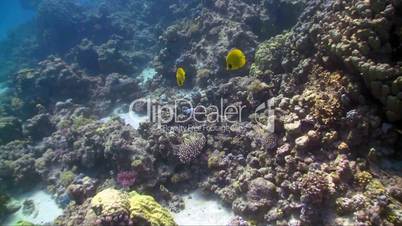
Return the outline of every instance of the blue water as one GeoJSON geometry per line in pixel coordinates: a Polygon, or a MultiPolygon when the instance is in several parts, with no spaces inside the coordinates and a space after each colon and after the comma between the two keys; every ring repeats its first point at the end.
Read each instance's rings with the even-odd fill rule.
{"type": "Polygon", "coordinates": [[[32,19],[35,14],[34,11],[23,9],[21,5],[19,0],[0,0],[0,40],[4,39],[7,35],[8,32],[17,26],[27,22],[32,19]]]}

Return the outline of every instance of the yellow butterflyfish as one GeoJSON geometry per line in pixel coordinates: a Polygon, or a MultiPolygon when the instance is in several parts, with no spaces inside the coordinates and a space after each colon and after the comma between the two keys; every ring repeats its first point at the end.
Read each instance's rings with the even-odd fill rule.
{"type": "Polygon", "coordinates": [[[180,87],[184,85],[184,82],[186,78],[186,74],[183,68],[181,67],[179,67],[176,72],[176,77],[177,85],[180,86],[180,87]]]}
{"type": "Polygon", "coordinates": [[[240,69],[246,65],[246,58],[245,54],[239,49],[235,48],[231,50],[230,50],[227,55],[226,58],[226,64],[227,70],[236,70],[240,69]]]}

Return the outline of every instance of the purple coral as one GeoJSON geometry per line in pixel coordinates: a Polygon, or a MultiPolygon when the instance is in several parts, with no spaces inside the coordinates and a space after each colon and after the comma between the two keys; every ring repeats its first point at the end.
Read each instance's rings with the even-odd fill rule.
{"type": "Polygon", "coordinates": [[[118,184],[120,184],[123,188],[127,188],[131,186],[135,183],[137,174],[136,175],[135,171],[120,171],[117,175],[117,180],[118,184]]]}

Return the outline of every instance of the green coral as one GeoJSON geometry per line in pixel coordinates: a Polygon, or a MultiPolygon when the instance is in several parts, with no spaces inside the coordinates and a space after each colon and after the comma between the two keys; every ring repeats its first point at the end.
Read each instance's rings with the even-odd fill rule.
{"type": "Polygon", "coordinates": [[[281,64],[283,53],[283,49],[287,40],[288,40],[292,33],[290,32],[286,32],[276,36],[260,44],[255,54],[255,58],[253,63],[250,69],[250,75],[257,77],[263,76],[265,74],[273,74],[273,71],[280,70],[281,68],[281,64]]]}
{"type": "Polygon", "coordinates": [[[160,204],[157,203],[153,197],[145,195],[141,195],[134,191],[130,193],[130,200],[129,198],[130,205],[130,209],[131,217],[135,223],[140,220],[144,220],[152,226],[171,226],[178,225],[174,222],[173,218],[167,209],[163,208],[160,204]]]}
{"type": "Polygon", "coordinates": [[[81,127],[91,123],[95,121],[91,118],[89,118],[82,116],[76,116],[78,117],[73,117],[73,128],[76,129],[80,128],[81,127]]]}
{"type": "Polygon", "coordinates": [[[402,225],[402,210],[400,206],[397,206],[393,204],[391,204],[387,207],[386,216],[386,220],[395,225],[402,225]]]}
{"type": "Polygon", "coordinates": [[[71,171],[65,171],[60,174],[60,183],[64,186],[66,187],[71,184],[71,183],[74,179],[75,178],[75,174],[71,171]]]}
{"type": "Polygon", "coordinates": [[[383,195],[386,191],[385,187],[384,186],[380,181],[376,179],[372,179],[370,182],[370,183],[367,184],[366,189],[365,195],[369,197],[375,197],[383,195]]]}

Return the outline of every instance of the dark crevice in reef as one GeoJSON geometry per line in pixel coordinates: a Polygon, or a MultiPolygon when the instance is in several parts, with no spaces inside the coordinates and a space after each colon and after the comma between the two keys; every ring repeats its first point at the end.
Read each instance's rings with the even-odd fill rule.
{"type": "MultiPolygon", "coordinates": [[[[398,36],[397,31],[398,33],[398,26],[394,24],[391,28],[390,37],[390,42],[392,50],[391,60],[396,63],[401,62],[402,62],[402,49],[401,38],[398,36]]],[[[402,21],[399,22],[402,23],[402,21]]]]}

